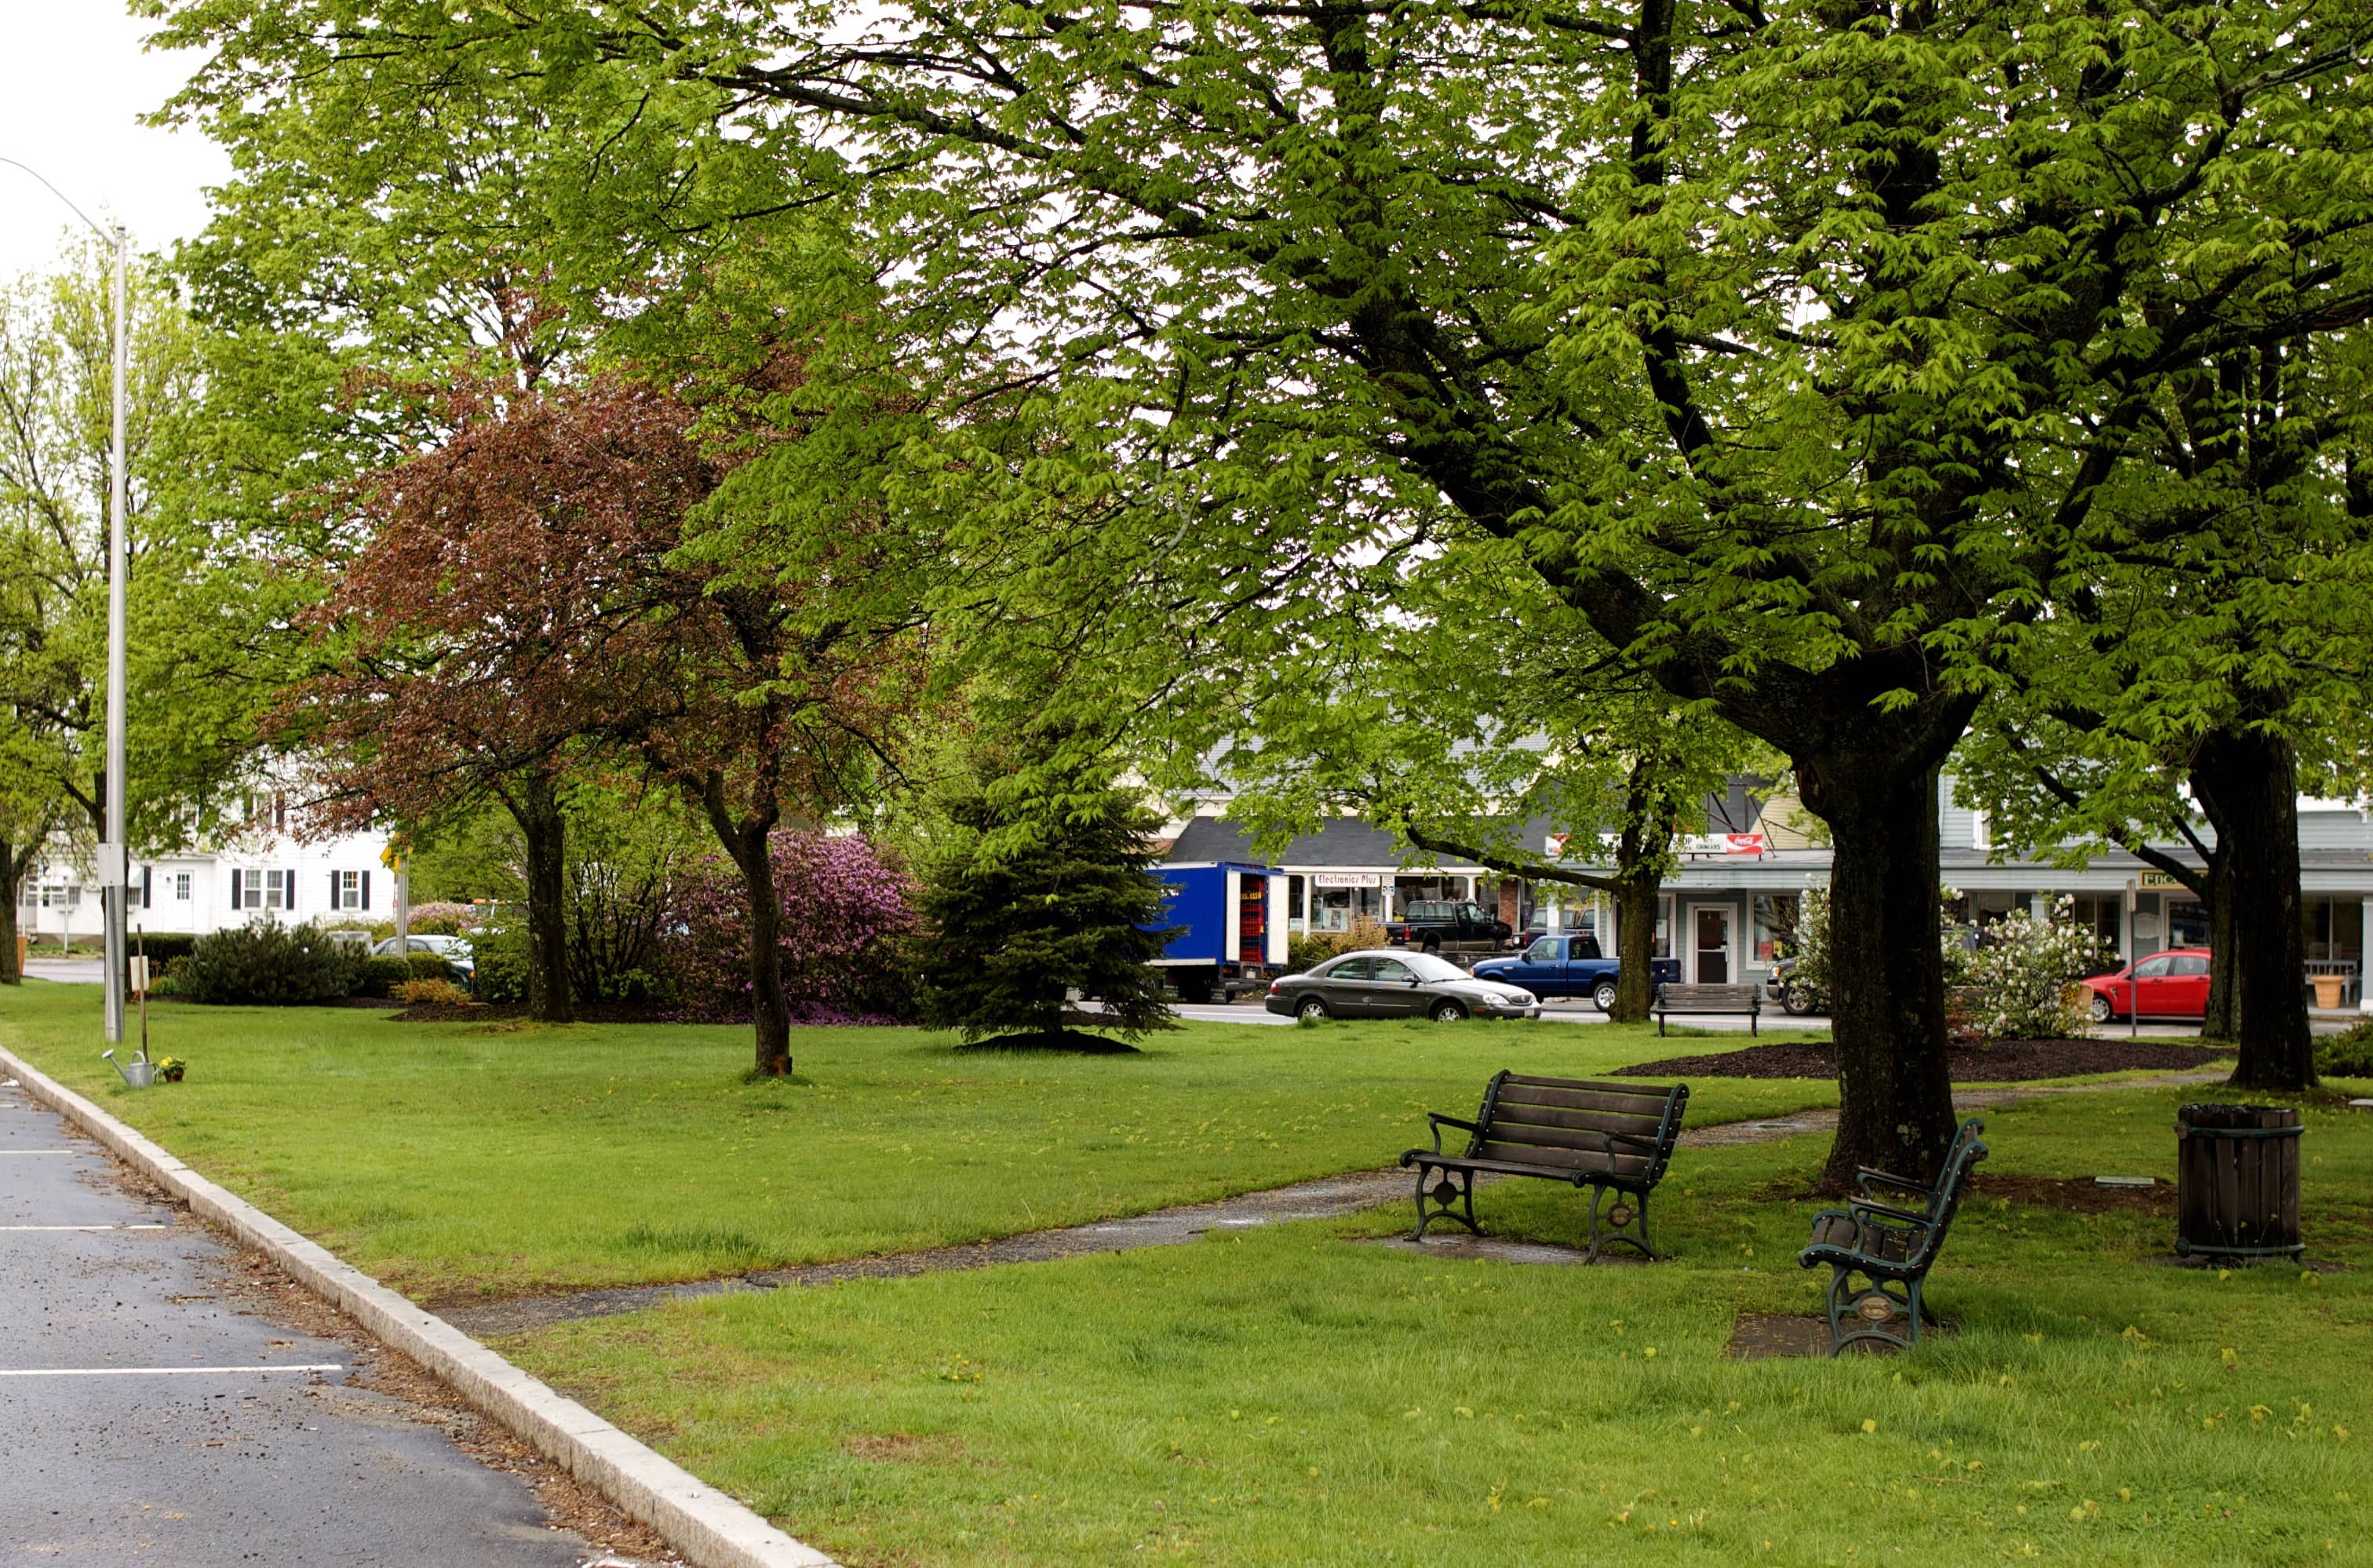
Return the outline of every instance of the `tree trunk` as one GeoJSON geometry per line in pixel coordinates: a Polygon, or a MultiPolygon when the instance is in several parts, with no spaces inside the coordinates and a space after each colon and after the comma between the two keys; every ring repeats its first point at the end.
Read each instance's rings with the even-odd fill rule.
{"type": "Polygon", "coordinates": [[[523,837],[528,903],[528,1006],[531,1017],[554,1024],[575,1021],[567,960],[565,863],[565,822],[551,778],[540,770],[528,774],[510,793],[508,802],[523,837]]]}
{"type": "Polygon", "coordinates": [[[23,872],[29,864],[29,851],[20,861],[18,846],[9,840],[0,837],[0,984],[21,984],[22,977],[18,961],[18,912],[23,872]]]}
{"type": "Polygon", "coordinates": [[[2317,1083],[2306,996],[2306,964],[2297,849],[2296,753],[2287,739],[2260,731],[2227,727],[2204,736],[2191,770],[2193,787],[2218,837],[2218,861],[2227,872],[2216,904],[2220,943],[2231,948],[2231,1003],[2239,1064],[2230,1082],[2237,1088],[2296,1093],[2317,1083]]]}
{"type": "Polygon", "coordinates": [[[1617,924],[1619,970],[1616,1000],[1608,1018],[1619,1023],[1642,1022],[1649,1017],[1654,992],[1653,954],[1659,882],[1651,876],[1620,878],[1614,897],[1617,924]]]}
{"type": "Polygon", "coordinates": [[[1939,928],[1938,766],[1911,768],[1864,755],[1839,754],[1796,759],[1806,805],[1830,826],[1834,848],[1829,931],[1832,1023],[1841,1084],[1840,1124],[1823,1181],[1827,1190],[1845,1190],[1858,1167],[1872,1166],[1926,1180],[1937,1173],[1956,1127],[1945,1049],[1944,985],[1939,928]]]}
{"type": "Polygon", "coordinates": [[[789,1020],[780,954],[781,908],[771,861],[768,826],[750,824],[738,831],[728,848],[741,873],[748,900],[749,963],[755,1048],[754,1073],[761,1077],[788,1076],[793,1070],[789,1046],[789,1020]]]}
{"type": "Polygon", "coordinates": [[[2229,884],[2233,872],[2233,858],[2220,851],[2209,859],[2207,866],[2207,895],[2202,900],[2210,931],[2211,977],[2201,1034],[2204,1040],[2232,1041],[2238,1037],[2235,966],[2239,947],[2228,913],[2234,906],[2229,884]]]}

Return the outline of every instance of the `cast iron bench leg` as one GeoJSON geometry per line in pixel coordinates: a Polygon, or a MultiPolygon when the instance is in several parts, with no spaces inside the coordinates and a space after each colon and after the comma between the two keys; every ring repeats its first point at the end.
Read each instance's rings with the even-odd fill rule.
{"type": "Polygon", "coordinates": [[[1649,1243],[1647,1194],[1631,1195],[1594,1182],[1588,1216],[1590,1243],[1585,1260],[1595,1264],[1606,1245],[1620,1242],[1632,1246],[1653,1261],[1661,1258],[1649,1243]],[[1611,1230],[1602,1233],[1599,1210],[1609,1190],[1617,1191],[1615,1208],[1619,1210],[1628,1203],[1636,1202],[1637,1209],[1618,1224],[1610,1214],[1611,1230]],[[1637,1235],[1626,1233],[1625,1227],[1636,1223],[1637,1235]]]}
{"type": "Polygon", "coordinates": [[[1830,1337],[1829,1357],[1836,1358],[1847,1344],[1863,1340],[1876,1340],[1907,1351],[1919,1345],[1921,1321],[1937,1322],[1922,1299],[1923,1280],[1915,1279],[1900,1283],[1901,1293],[1887,1289],[1887,1282],[1864,1276],[1867,1285],[1861,1289],[1849,1289],[1849,1280],[1857,1270],[1850,1265],[1832,1265],[1833,1276],[1828,1294],[1827,1316],[1830,1337]],[[1908,1337],[1889,1331],[1877,1322],[1848,1330],[1841,1321],[1848,1310],[1874,1294],[1887,1299],[1907,1316],[1908,1337]]]}
{"type": "Polygon", "coordinates": [[[1449,1218],[1466,1225],[1469,1232],[1479,1235],[1479,1226],[1474,1217],[1472,1205],[1473,1172],[1453,1172],[1421,1163],[1417,1166],[1416,1197],[1418,1222],[1412,1239],[1420,1241],[1429,1224],[1437,1219],[1449,1218]],[[1442,1180],[1430,1190],[1428,1185],[1429,1171],[1439,1169],[1442,1180]],[[1460,1212],[1453,1204],[1462,1204],[1465,1212],[1460,1212]],[[1429,1197],[1437,1207],[1429,1210],[1429,1197]]]}

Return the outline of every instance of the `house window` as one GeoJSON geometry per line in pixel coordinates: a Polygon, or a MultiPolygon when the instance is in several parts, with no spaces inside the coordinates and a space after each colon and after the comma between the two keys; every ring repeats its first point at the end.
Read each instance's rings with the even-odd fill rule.
{"type": "Polygon", "coordinates": [[[368,872],[349,870],[333,872],[333,907],[342,910],[360,910],[368,907],[368,872]]]}
{"type": "Polygon", "coordinates": [[[233,872],[235,892],[240,895],[236,901],[238,907],[243,908],[282,909],[293,907],[289,879],[291,874],[281,870],[247,869],[233,872]]]}
{"type": "Polygon", "coordinates": [[[186,902],[192,898],[192,874],[186,872],[174,874],[174,896],[176,901],[186,902]]]}
{"type": "Polygon", "coordinates": [[[1655,930],[1652,950],[1652,957],[1667,958],[1672,956],[1671,939],[1671,926],[1673,911],[1673,899],[1669,895],[1658,898],[1655,930]]]}

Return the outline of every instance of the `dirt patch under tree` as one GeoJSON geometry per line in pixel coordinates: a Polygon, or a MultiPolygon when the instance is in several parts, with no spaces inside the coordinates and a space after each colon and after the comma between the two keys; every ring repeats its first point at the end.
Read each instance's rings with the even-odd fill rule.
{"type": "MultiPolygon", "coordinates": [[[[1946,1053],[1951,1081],[1957,1083],[2036,1081],[2127,1071],[2189,1071],[2233,1055],[2230,1048],[2193,1046],[2163,1040],[2104,1037],[2089,1039],[2062,1038],[2003,1041],[1987,1046],[1954,1046],[1946,1053]]],[[[1828,1045],[1817,1043],[1772,1043],[1713,1054],[1666,1059],[1618,1069],[1620,1077],[1726,1077],[1763,1079],[1834,1079],[1839,1071],[1835,1055],[1828,1045]]]]}

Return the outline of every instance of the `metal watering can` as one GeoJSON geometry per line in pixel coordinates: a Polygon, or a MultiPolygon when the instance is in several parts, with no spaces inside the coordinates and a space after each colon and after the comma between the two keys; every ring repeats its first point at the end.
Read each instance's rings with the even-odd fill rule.
{"type": "Polygon", "coordinates": [[[116,1069],[128,1085],[135,1089],[150,1087],[154,1082],[154,1064],[143,1055],[128,1062],[117,1062],[113,1049],[102,1053],[102,1058],[116,1069]]]}

